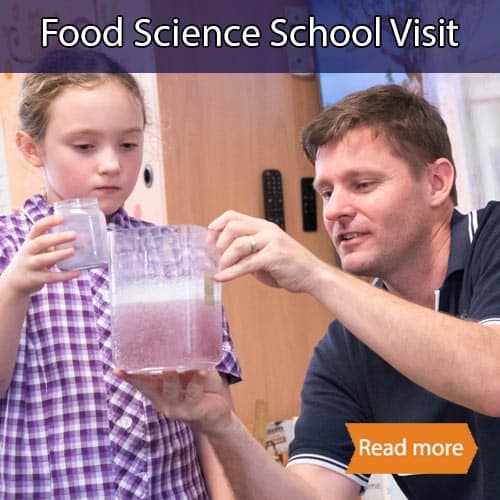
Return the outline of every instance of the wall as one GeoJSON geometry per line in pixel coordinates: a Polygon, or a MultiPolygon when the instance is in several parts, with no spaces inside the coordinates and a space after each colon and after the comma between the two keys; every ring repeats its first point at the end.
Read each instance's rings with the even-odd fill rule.
{"type": "Polygon", "coordinates": [[[18,208],[22,206],[23,202],[29,194],[36,192],[43,192],[43,183],[40,171],[30,166],[22,157],[15,144],[15,134],[18,127],[17,111],[19,99],[19,88],[24,75],[22,74],[12,74],[0,73],[0,117],[4,134],[4,157],[2,160],[6,161],[5,178],[8,182],[10,191],[10,203],[13,208],[18,208]]]}
{"type": "Polygon", "coordinates": [[[458,208],[463,212],[482,207],[491,199],[500,199],[500,142],[498,138],[500,131],[500,89],[500,74],[466,74],[446,73],[444,74],[424,74],[424,88],[425,96],[438,107],[447,125],[453,151],[453,158],[457,173],[458,208]]]}
{"type": "MultiPolygon", "coordinates": [[[[313,167],[306,162],[299,145],[300,130],[319,109],[317,85],[314,77],[300,77],[287,74],[209,74],[171,75],[158,75],[158,91],[161,110],[166,200],[169,223],[195,223],[204,225],[228,208],[256,216],[264,216],[261,188],[261,171],[266,168],[278,168],[282,171],[287,232],[330,263],[334,261],[334,253],[318,214],[318,232],[303,233],[300,206],[300,177],[314,175],[313,167]]],[[[269,401],[269,419],[282,419],[298,414],[301,388],[306,367],[314,345],[326,329],[331,316],[309,297],[268,288],[251,277],[245,277],[223,286],[223,297],[237,351],[244,371],[244,382],[233,387],[236,410],[247,423],[253,420],[255,400],[262,399],[269,401]]]]}

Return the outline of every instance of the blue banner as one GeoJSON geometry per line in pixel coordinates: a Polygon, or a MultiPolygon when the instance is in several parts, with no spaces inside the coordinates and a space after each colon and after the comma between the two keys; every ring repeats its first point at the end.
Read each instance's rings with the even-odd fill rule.
{"type": "Polygon", "coordinates": [[[500,41],[495,3],[491,0],[452,1],[418,0],[246,0],[152,0],[148,2],[95,0],[67,1],[2,0],[0,8],[1,37],[0,46],[0,63],[2,72],[27,72],[47,51],[64,48],[70,55],[73,49],[98,50],[109,55],[131,72],[288,72],[293,73],[372,72],[500,72],[500,41]]]}

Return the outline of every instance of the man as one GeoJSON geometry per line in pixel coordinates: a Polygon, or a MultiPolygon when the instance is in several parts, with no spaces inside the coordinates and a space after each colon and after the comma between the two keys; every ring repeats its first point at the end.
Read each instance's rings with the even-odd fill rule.
{"type": "Polygon", "coordinates": [[[122,375],[146,393],[167,416],[184,420],[208,437],[225,468],[237,498],[266,499],[356,499],[370,476],[345,474],[354,450],[345,422],[466,422],[479,448],[467,475],[415,475],[395,476],[399,485],[408,498],[471,500],[500,498],[500,470],[497,459],[500,439],[500,335],[500,203],[493,202],[481,210],[464,216],[453,209],[456,204],[455,171],[446,126],[433,106],[399,86],[378,86],[351,95],[321,113],[303,132],[303,150],[316,167],[314,185],[323,200],[323,221],[341,260],[342,270],[326,265],[270,222],[227,211],[209,226],[220,233],[216,242],[222,254],[217,280],[226,281],[250,272],[268,285],[311,294],[337,317],[317,346],[303,388],[301,410],[286,472],[274,465],[219,396],[220,382],[216,374],[165,374],[161,380],[122,375]],[[351,275],[377,276],[373,286],[351,275]]]}

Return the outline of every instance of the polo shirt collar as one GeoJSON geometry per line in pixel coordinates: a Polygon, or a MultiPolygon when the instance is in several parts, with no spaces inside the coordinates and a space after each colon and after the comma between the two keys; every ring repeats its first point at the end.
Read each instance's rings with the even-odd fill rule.
{"type": "MultiPolygon", "coordinates": [[[[471,233],[473,235],[471,214],[464,215],[457,210],[454,210],[450,224],[451,236],[449,257],[447,270],[445,280],[450,276],[457,271],[463,271],[465,268],[467,257],[471,242],[471,233]]],[[[372,283],[377,288],[386,288],[382,279],[376,277],[372,283]]],[[[439,289],[434,292],[439,295],[439,289]]]]}
{"type": "Polygon", "coordinates": [[[470,230],[472,214],[465,215],[456,210],[454,210],[450,225],[451,231],[451,235],[450,250],[446,278],[457,271],[464,270],[471,243],[470,230]]]}
{"type": "Polygon", "coordinates": [[[464,215],[454,209],[450,225],[451,234],[448,264],[446,276],[440,288],[435,291],[435,310],[444,310],[452,314],[458,313],[459,310],[460,296],[459,292],[461,288],[462,279],[470,249],[474,232],[477,226],[477,219],[474,212],[464,215]]]}

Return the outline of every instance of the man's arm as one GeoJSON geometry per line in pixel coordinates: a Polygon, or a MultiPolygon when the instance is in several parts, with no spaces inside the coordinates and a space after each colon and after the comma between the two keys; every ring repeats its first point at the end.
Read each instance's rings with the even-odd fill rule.
{"type": "MultiPolygon", "coordinates": [[[[219,500],[234,500],[235,498],[229,482],[210,442],[203,434],[195,433],[196,444],[208,490],[211,498],[219,500]]],[[[228,384],[225,380],[221,390],[221,395],[227,400],[229,407],[233,406],[228,384]]]]}
{"type": "Polygon", "coordinates": [[[405,376],[419,385],[443,398],[490,416],[500,416],[500,326],[487,326],[453,317],[406,301],[325,264],[318,266],[315,272],[315,284],[310,293],[328,308],[351,332],[405,376]]]}
{"type": "Polygon", "coordinates": [[[215,278],[225,282],[250,272],[267,285],[281,287],[293,292],[309,293],[318,300],[357,337],[410,380],[441,397],[490,416],[500,416],[500,327],[483,325],[455,318],[412,303],[370,285],[323,262],[275,225],[269,222],[233,212],[227,212],[210,224],[210,228],[220,233],[216,244],[223,253],[220,262],[221,271],[215,278]],[[253,254],[249,251],[250,234],[257,241],[259,251],[253,254]]]}
{"type": "Polygon", "coordinates": [[[189,424],[195,433],[206,438],[210,443],[232,487],[235,498],[249,500],[272,500],[276,499],[299,500],[329,500],[333,498],[341,500],[354,500],[359,498],[360,486],[350,479],[340,474],[318,466],[297,464],[287,469],[273,460],[260,443],[256,441],[232,410],[225,394],[224,383],[217,372],[186,372],[182,373],[168,372],[159,375],[129,374],[116,369],[115,374],[129,382],[146,395],[157,409],[170,418],[184,421],[189,424]]]}
{"type": "Polygon", "coordinates": [[[201,435],[196,435],[196,445],[202,466],[203,472],[209,493],[210,497],[219,500],[234,500],[235,498],[228,480],[211,444],[205,436],[201,435]]]}
{"type": "Polygon", "coordinates": [[[250,500],[272,500],[276,499],[299,500],[329,500],[333,498],[341,500],[354,500],[359,498],[360,486],[350,479],[340,474],[318,466],[297,464],[286,469],[271,458],[259,442],[254,439],[241,422],[233,413],[231,421],[223,433],[212,434],[209,438],[232,485],[236,498],[250,500]]]}

